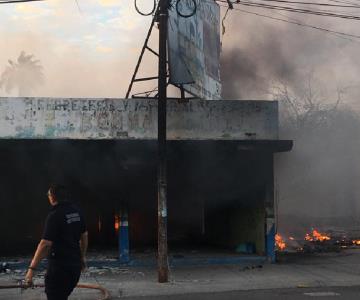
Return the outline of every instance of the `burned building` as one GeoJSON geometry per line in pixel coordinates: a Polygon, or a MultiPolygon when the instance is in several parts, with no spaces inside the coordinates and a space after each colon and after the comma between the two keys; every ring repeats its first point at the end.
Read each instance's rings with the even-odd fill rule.
{"type": "MultiPolygon", "coordinates": [[[[157,231],[157,102],[149,99],[60,99],[38,98],[0,98],[0,126],[1,180],[0,198],[1,254],[30,250],[40,238],[44,220],[48,210],[46,194],[49,184],[53,182],[63,182],[69,187],[73,199],[79,202],[85,213],[90,236],[90,246],[117,246],[119,229],[125,210],[127,214],[130,249],[156,246],[157,231]]],[[[278,103],[271,101],[211,101],[191,100],[185,103],[174,100],[168,100],[168,235],[170,251],[179,247],[202,247],[257,254],[274,260],[275,219],[274,200],[274,153],[288,151],[292,148],[292,141],[278,140],[278,103]]]]}

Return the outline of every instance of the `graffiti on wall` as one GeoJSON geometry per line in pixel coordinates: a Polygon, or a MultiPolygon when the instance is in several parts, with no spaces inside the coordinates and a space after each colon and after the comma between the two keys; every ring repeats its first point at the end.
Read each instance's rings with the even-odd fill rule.
{"type": "MultiPolygon", "coordinates": [[[[90,139],[155,139],[157,135],[157,104],[156,100],[142,99],[64,99],[42,98],[0,98],[0,138],[55,138],[90,139]]],[[[167,108],[168,124],[168,139],[245,139],[249,137],[249,132],[253,133],[252,137],[266,139],[277,139],[277,103],[264,101],[211,101],[193,100],[186,103],[180,103],[175,100],[169,100],[167,108]]]]}

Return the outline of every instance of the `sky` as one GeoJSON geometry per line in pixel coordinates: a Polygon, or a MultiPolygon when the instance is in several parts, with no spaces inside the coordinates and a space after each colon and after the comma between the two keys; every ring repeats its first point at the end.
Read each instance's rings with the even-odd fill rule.
{"type": "MultiPolygon", "coordinates": [[[[124,97],[128,85],[152,17],[142,17],[134,10],[134,1],[124,0],[77,0],[49,0],[42,2],[0,5],[0,73],[5,69],[8,59],[16,59],[23,50],[40,60],[44,68],[45,84],[37,89],[32,96],[59,97],[124,97]]],[[[322,89],[326,91],[323,96],[328,99],[336,99],[336,89],[346,87],[348,102],[357,107],[360,94],[360,39],[352,38],[346,39],[319,31],[261,17],[234,10],[230,12],[225,22],[225,33],[222,37],[221,72],[227,98],[246,99],[269,99],[269,91],[273,82],[284,81],[290,86],[295,88],[301,82],[305,82],[310,73],[314,75],[322,89]]],[[[245,10],[285,19],[297,20],[301,22],[334,30],[360,35],[359,21],[355,21],[271,11],[258,8],[240,7],[245,10]]],[[[156,61],[148,54],[143,65],[142,74],[151,76],[156,75],[156,61]]],[[[152,0],[138,0],[139,7],[145,11],[151,10],[152,0]]],[[[0,89],[0,96],[17,96],[15,89],[10,95],[0,89]]],[[[352,13],[360,15],[360,9],[352,9],[352,13]]],[[[156,44],[156,35],[151,43],[156,44]]]]}
{"type": "MultiPolygon", "coordinates": [[[[143,42],[144,36],[149,26],[151,19],[140,16],[136,13],[132,2],[128,1],[106,0],[78,0],[79,7],[74,0],[48,0],[50,1],[5,5],[0,5],[0,43],[1,47],[0,62],[0,72],[4,69],[9,58],[16,59],[22,50],[33,55],[42,62],[46,79],[45,85],[37,91],[37,95],[52,96],[105,97],[121,97],[129,81],[131,70],[133,70],[143,42]]],[[[152,9],[150,5],[143,0],[138,2],[143,9],[152,9]]]]}

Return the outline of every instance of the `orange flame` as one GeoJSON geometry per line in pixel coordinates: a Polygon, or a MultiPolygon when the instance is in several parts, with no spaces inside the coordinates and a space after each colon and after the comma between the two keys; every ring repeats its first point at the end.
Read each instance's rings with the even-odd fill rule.
{"type": "Polygon", "coordinates": [[[114,217],[114,228],[116,232],[119,230],[120,226],[120,217],[117,213],[114,217]]]}
{"type": "Polygon", "coordinates": [[[286,244],[284,240],[280,234],[276,234],[275,237],[275,243],[277,248],[281,251],[282,251],[286,248],[286,244]]]}
{"type": "Polygon", "coordinates": [[[354,240],[351,242],[355,245],[356,245],[360,246],[360,240],[354,240]]]}
{"type": "Polygon", "coordinates": [[[319,242],[327,241],[331,239],[331,237],[325,234],[321,233],[318,231],[314,229],[311,234],[307,233],[305,236],[305,240],[308,241],[321,241],[319,242]]]}

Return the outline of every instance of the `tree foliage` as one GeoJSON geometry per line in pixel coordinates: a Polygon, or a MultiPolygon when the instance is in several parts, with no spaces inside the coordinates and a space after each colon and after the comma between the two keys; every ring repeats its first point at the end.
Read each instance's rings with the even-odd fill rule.
{"type": "Polygon", "coordinates": [[[322,85],[314,77],[310,77],[302,85],[298,83],[296,87],[280,83],[274,86],[272,94],[275,99],[279,100],[281,120],[280,127],[280,137],[294,140],[294,147],[289,153],[281,154],[278,159],[277,172],[279,187],[279,214],[284,213],[298,215],[325,216],[360,216],[360,188],[358,184],[360,177],[360,163],[358,156],[360,149],[360,115],[343,101],[348,88],[339,88],[332,94],[327,89],[322,89],[322,85]]]}
{"type": "Polygon", "coordinates": [[[329,101],[323,95],[320,85],[311,73],[306,81],[297,89],[291,89],[287,84],[280,82],[274,85],[271,93],[273,98],[279,101],[280,105],[282,127],[286,127],[289,129],[300,131],[306,129],[312,130],[320,126],[325,126],[330,125],[332,118],[336,115],[343,96],[346,92],[346,88],[337,88],[337,93],[335,100],[329,101]]]}
{"type": "Polygon", "coordinates": [[[43,68],[40,63],[40,61],[35,59],[33,54],[28,55],[23,51],[22,51],[16,61],[9,59],[8,64],[5,69],[1,74],[0,79],[0,88],[3,88],[8,93],[17,88],[19,96],[27,96],[31,95],[34,90],[38,87],[44,83],[44,79],[43,68]]]}

